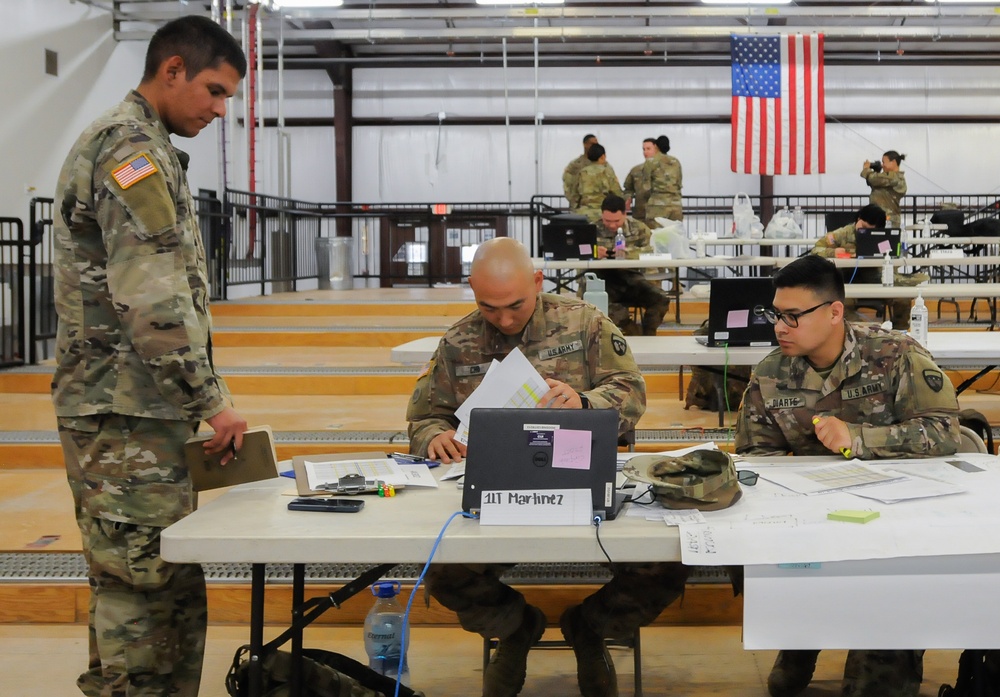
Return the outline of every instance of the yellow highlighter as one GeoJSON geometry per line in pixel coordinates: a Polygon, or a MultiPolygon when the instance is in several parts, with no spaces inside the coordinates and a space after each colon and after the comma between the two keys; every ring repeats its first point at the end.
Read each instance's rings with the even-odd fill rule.
{"type": "MultiPolygon", "coordinates": [[[[845,458],[850,459],[852,455],[852,450],[848,447],[840,448],[840,452],[845,458]]],[[[815,414],[812,419],[813,426],[814,425],[818,424],[821,419],[821,417],[815,414]]]]}

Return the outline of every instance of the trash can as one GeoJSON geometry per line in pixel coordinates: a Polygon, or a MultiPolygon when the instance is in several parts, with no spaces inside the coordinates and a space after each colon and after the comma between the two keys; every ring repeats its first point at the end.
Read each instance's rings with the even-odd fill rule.
{"type": "Polygon", "coordinates": [[[353,289],[354,285],[352,262],[352,252],[353,240],[349,237],[319,237],[314,239],[317,262],[318,288],[322,290],[348,290],[353,289]]]}

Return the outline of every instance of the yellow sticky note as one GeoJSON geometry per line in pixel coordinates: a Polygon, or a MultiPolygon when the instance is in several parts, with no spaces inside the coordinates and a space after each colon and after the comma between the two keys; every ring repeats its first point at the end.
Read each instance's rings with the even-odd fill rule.
{"type": "Polygon", "coordinates": [[[861,510],[844,510],[840,510],[829,512],[827,516],[828,520],[859,523],[866,523],[876,519],[880,516],[879,511],[861,510]]]}

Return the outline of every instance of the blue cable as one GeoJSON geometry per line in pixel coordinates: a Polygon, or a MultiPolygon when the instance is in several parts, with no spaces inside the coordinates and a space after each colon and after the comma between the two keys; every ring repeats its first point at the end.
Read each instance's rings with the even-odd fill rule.
{"type": "Polygon", "coordinates": [[[457,511],[450,516],[443,526],[435,541],[429,556],[412,590],[404,612],[402,630],[400,656],[397,668],[396,683],[394,697],[399,697],[400,680],[406,654],[410,612],[413,601],[428,569],[447,528],[456,517],[460,516],[472,519],[478,518],[478,516],[462,511],[457,511]]]}

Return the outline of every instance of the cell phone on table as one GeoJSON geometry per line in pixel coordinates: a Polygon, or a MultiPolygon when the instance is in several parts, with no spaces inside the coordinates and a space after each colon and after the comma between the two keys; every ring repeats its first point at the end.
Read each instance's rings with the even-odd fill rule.
{"type": "Polygon", "coordinates": [[[364,507],[365,501],[358,499],[336,498],[316,498],[307,497],[303,498],[296,498],[289,502],[287,506],[289,510],[354,513],[358,512],[364,507]]]}

